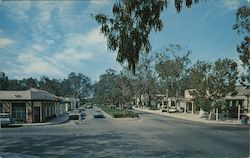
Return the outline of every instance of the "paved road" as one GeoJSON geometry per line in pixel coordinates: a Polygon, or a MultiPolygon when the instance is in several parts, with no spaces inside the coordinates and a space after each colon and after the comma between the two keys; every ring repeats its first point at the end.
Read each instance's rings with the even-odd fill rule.
{"type": "Polygon", "coordinates": [[[247,127],[218,125],[210,125],[179,120],[167,117],[147,113],[139,112],[141,119],[115,119],[108,117],[101,119],[97,119],[93,118],[93,111],[96,109],[89,109],[85,120],[81,123],[71,121],[65,124],[45,126],[10,128],[5,128],[1,129],[0,142],[0,153],[6,157],[14,153],[23,154],[21,157],[26,157],[30,155],[41,157],[114,157],[158,157],[162,158],[167,157],[203,157],[244,158],[248,156],[249,148],[249,130],[247,127]]]}

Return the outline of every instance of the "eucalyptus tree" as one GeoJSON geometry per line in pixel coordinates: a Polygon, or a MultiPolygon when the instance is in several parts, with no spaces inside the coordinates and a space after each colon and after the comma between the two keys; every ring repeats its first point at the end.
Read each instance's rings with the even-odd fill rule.
{"type": "MultiPolygon", "coordinates": [[[[101,27],[100,30],[107,38],[107,45],[110,50],[117,52],[117,56],[116,60],[120,63],[128,62],[128,68],[135,73],[137,65],[140,59],[140,54],[145,53],[149,53],[151,49],[151,46],[149,38],[150,33],[154,31],[157,32],[161,31],[163,28],[163,23],[161,17],[161,15],[164,9],[167,8],[168,2],[167,0],[117,0],[113,5],[112,9],[113,13],[112,18],[104,14],[100,13],[94,16],[95,19],[101,27]]],[[[183,6],[190,8],[194,2],[198,4],[199,0],[175,0],[174,5],[178,13],[180,12],[183,6]]]]}
{"type": "Polygon", "coordinates": [[[9,81],[8,76],[5,76],[7,75],[3,72],[0,72],[0,90],[7,90],[9,87],[9,81]]]}
{"type": "Polygon", "coordinates": [[[107,69],[105,73],[101,75],[99,81],[97,82],[93,85],[94,99],[96,103],[101,104],[114,104],[114,98],[112,92],[114,90],[115,84],[117,77],[116,71],[111,69],[107,69]]]}
{"type": "Polygon", "coordinates": [[[211,100],[209,100],[209,97],[208,88],[210,84],[208,78],[211,72],[212,64],[208,62],[202,61],[197,61],[190,69],[188,75],[188,79],[189,79],[188,83],[189,89],[195,89],[195,91],[191,91],[194,93],[192,94],[194,97],[194,104],[197,109],[201,108],[202,109],[206,111],[210,111],[211,109],[211,100]]]}
{"type": "Polygon", "coordinates": [[[91,85],[91,81],[90,78],[80,73],[76,74],[73,72],[68,75],[68,81],[69,85],[70,95],[79,98],[82,102],[84,99],[84,97],[89,96],[91,93],[91,89],[92,89],[91,85]]]}
{"type": "Polygon", "coordinates": [[[170,47],[166,49],[166,55],[163,53],[159,54],[158,59],[158,60],[155,67],[159,80],[167,92],[169,97],[178,97],[178,95],[183,94],[184,90],[186,89],[187,79],[187,75],[188,69],[190,62],[189,56],[191,52],[187,51],[183,56],[177,56],[176,53],[182,51],[182,48],[178,45],[171,45],[170,47]],[[172,54],[171,56],[168,54],[172,54]]]}
{"type": "Polygon", "coordinates": [[[198,61],[190,68],[188,76],[189,78],[189,87],[193,89],[196,89],[200,95],[205,96],[207,93],[208,85],[209,87],[208,77],[211,72],[212,64],[208,62],[202,61],[198,61]]]}
{"type": "MultiPolygon", "coordinates": [[[[236,62],[230,59],[226,58],[227,59],[219,59],[216,61],[214,63],[212,67],[211,72],[208,77],[208,81],[209,83],[208,88],[209,94],[213,97],[214,103],[214,107],[219,101],[219,100],[223,98],[227,95],[235,92],[235,88],[238,78],[238,73],[237,66],[238,66],[236,62]]],[[[220,104],[216,106],[218,106],[219,108],[223,105],[220,104]]]]}
{"type": "Polygon", "coordinates": [[[22,89],[22,90],[26,90],[32,88],[38,88],[39,84],[38,85],[38,80],[34,78],[30,77],[30,78],[25,79],[27,78],[25,78],[20,81],[22,89]]]}
{"type": "Polygon", "coordinates": [[[59,96],[59,94],[60,96],[62,92],[60,91],[62,91],[61,87],[61,83],[60,80],[54,79],[50,79],[50,78],[46,76],[42,76],[40,79],[39,83],[38,81],[39,87],[39,88],[54,94],[59,96]]]}
{"type": "Polygon", "coordinates": [[[242,85],[250,87],[250,36],[249,38],[250,30],[250,18],[249,20],[250,14],[250,9],[249,5],[245,5],[247,6],[243,6],[238,9],[236,15],[236,22],[234,26],[233,25],[233,29],[237,31],[238,34],[243,36],[244,37],[242,41],[238,46],[237,44],[237,52],[238,50],[240,60],[241,60],[246,71],[245,73],[241,74],[241,83],[242,85]]]}

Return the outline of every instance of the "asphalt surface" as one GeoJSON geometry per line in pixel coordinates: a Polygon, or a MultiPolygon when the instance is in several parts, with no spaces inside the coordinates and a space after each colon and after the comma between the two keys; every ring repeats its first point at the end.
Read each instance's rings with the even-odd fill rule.
{"type": "Polygon", "coordinates": [[[245,158],[249,156],[249,128],[245,126],[219,125],[204,124],[180,120],[148,113],[138,112],[141,119],[115,119],[110,117],[105,114],[106,118],[93,118],[93,114],[96,109],[87,109],[87,117],[82,122],[76,121],[71,121],[63,124],[43,126],[35,126],[11,128],[2,128],[0,136],[0,157],[57,157],[109,157],[127,157],[158,157],[162,158],[169,157],[189,157],[230,158],[245,158]]]}

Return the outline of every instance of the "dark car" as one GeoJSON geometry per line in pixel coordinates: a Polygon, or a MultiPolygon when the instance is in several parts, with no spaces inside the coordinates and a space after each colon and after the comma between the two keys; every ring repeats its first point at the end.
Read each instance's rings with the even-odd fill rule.
{"type": "Polygon", "coordinates": [[[82,118],[86,117],[86,114],[82,111],[84,110],[77,109],[72,110],[69,114],[69,120],[78,120],[81,116],[82,118]]]}

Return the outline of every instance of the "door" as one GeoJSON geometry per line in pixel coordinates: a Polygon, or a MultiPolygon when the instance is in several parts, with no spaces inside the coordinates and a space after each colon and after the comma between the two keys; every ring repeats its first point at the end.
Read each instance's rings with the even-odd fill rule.
{"type": "Polygon", "coordinates": [[[17,122],[26,122],[26,104],[24,103],[12,103],[12,117],[16,119],[17,122]]]}
{"type": "Polygon", "coordinates": [[[40,107],[34,107],[34,121],[35,123],[39,123],[40,121],[40,107]]]}

